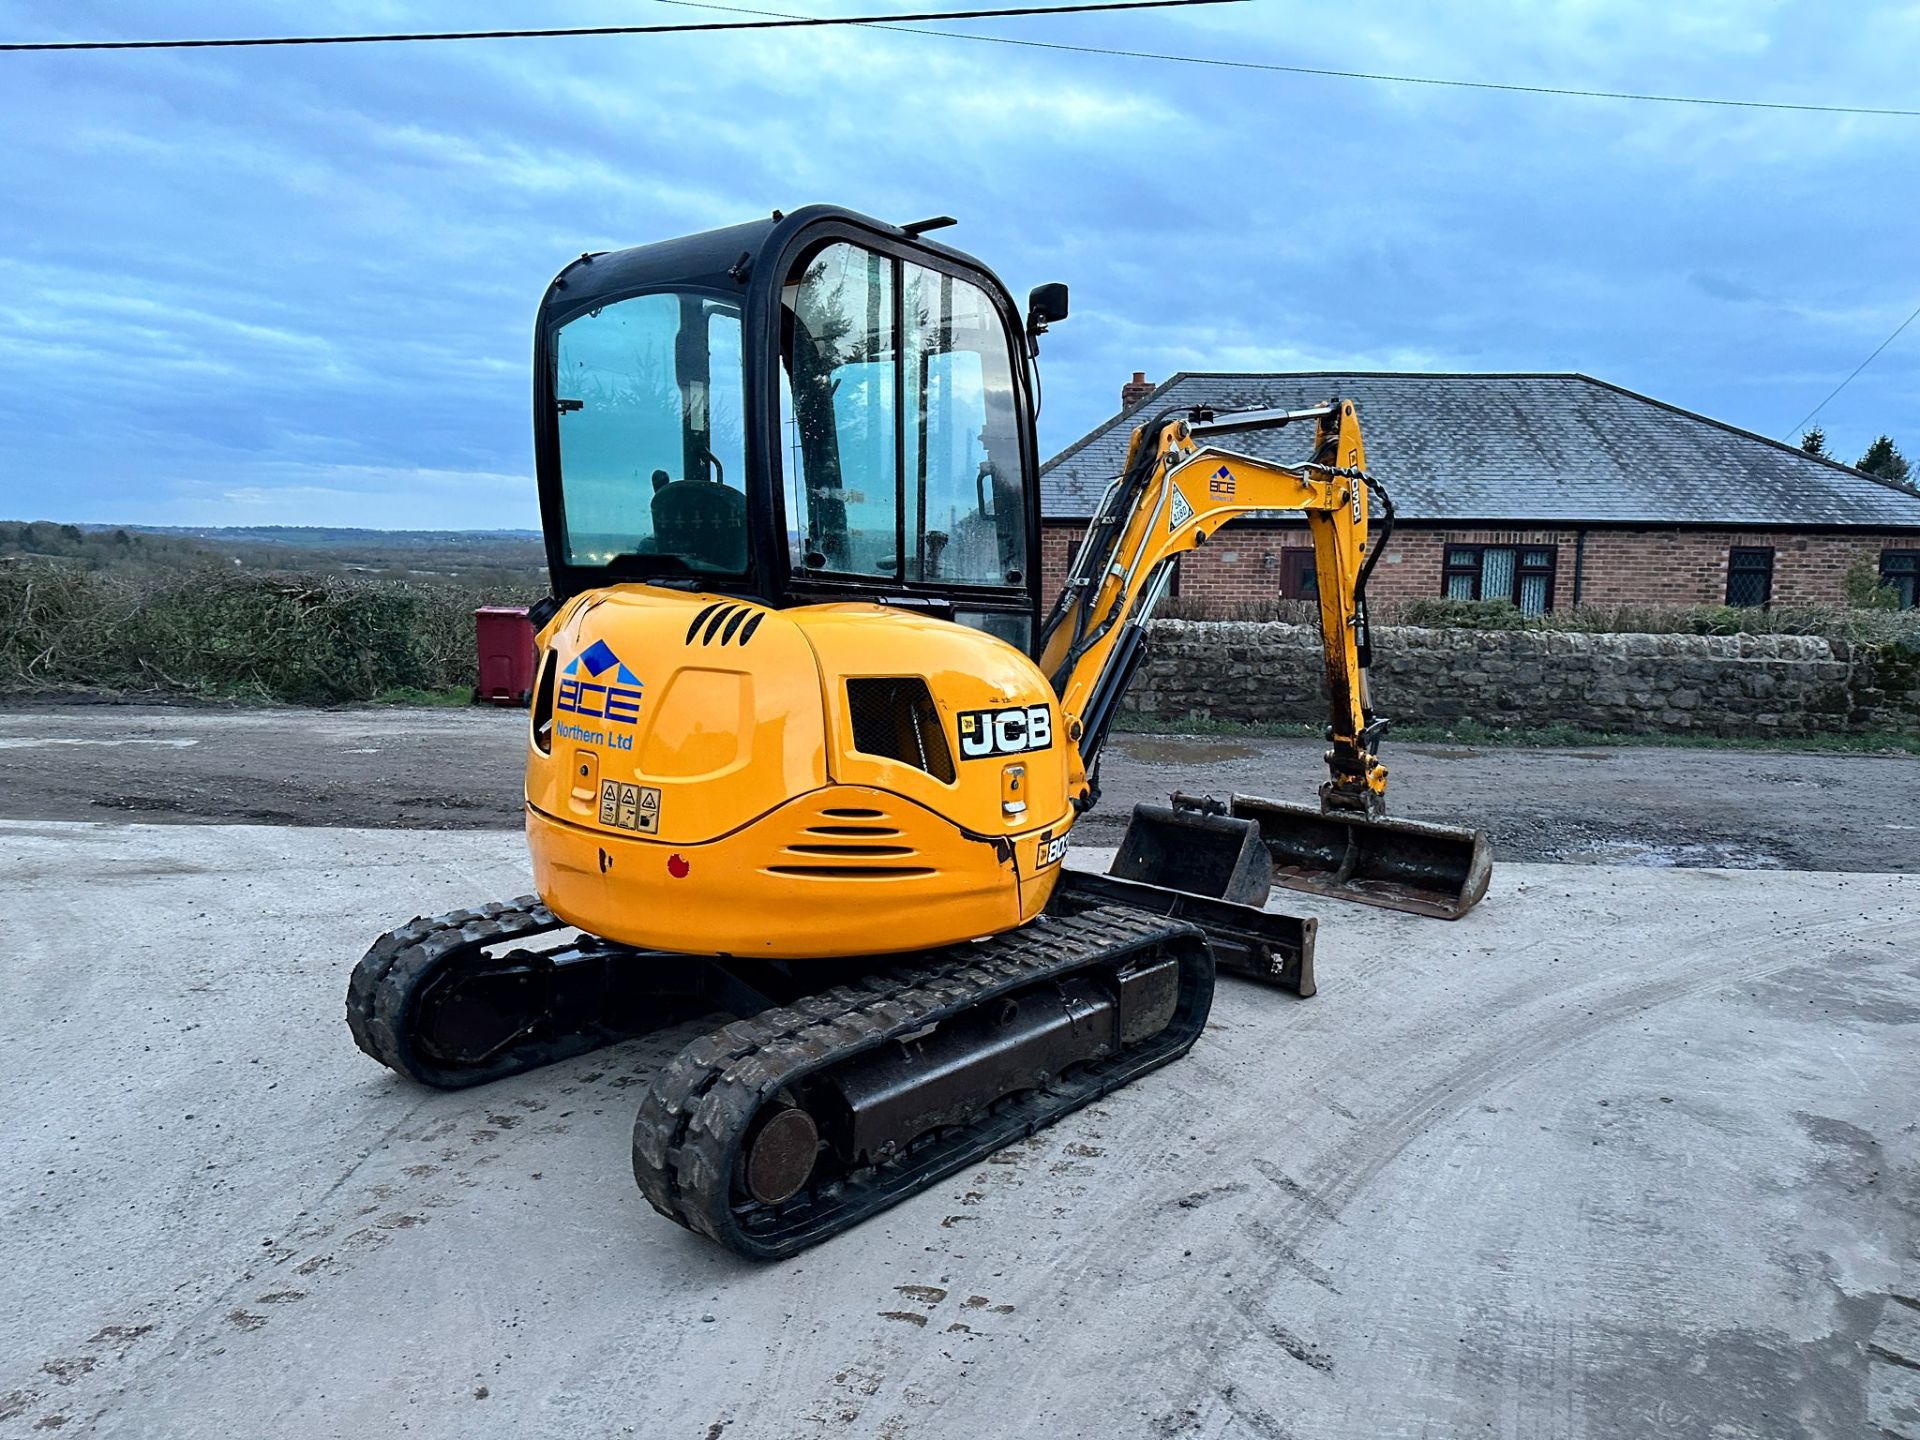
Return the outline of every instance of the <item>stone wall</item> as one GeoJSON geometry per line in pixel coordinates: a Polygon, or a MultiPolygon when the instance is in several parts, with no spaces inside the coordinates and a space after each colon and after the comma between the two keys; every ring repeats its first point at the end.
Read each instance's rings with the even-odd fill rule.
{"type": "MultiPolygon", "coordinates": [[[[1406,723],[1476,722],[1495,727],[1569,726],[1630,733],[1692,733],[1733,737],[1920,730],[1920,657],[1910,651],[1792,635],[1708,636],[1380,628],[1375,633],[1371,686],[1375,711],[1406,723]]],[[[1324,723],[1326,701],[1318,635],[1313,628],[1276,623],[1157,621],[1152,626],[1152,646],[1129,691],[1130,712],[1173,721],[1195,716],[1236,722],[1324,723]]]]}

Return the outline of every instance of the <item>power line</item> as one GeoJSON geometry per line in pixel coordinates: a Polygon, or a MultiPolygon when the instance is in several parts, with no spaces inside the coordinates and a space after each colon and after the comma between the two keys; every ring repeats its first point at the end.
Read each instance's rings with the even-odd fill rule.
{"type": "Polygon", "coordinates": [[[902,22],[968,20],[1249,3],[1245,0],[1099,0],[1095,3],[841,17],[796,16],[780,12],[742,11],[746,13],[781,16],[761,21],[469,31],[185,39],[26,42],[0,42],[0,52],[66,52],[238,48],[570,37],[594,37],[887,24],[902,22]]]}
{"type": "MultiPolygon", "coordinates": [[[[876,28],[969,41],[1095,55],[1244,70],[1415,85],[1515,93],[1698,106],[1852,115],[1920,118],[1920,109],[1816,104],[1592,89],[1355,71],[1116,48],[923,29],[890,21],[857,22],[876,28]]],[[[666,4],[743,14],[779,15],[783,12],[690,0],[660,0],[666,4]]]]}
{"type": "Polygon", "coordinates": [[[1884,340],[1797,425],[1782,439],[1794,439],[1803,434],[1807,424],[1811,421],[1886,349],[1916,318],[1920,318],[1920,307],[1916,309],[1884,340]]]}

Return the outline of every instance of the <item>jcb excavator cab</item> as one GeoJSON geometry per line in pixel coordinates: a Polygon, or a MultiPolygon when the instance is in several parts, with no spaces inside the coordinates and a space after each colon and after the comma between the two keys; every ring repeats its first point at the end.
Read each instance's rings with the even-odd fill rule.
{"type": "MultiPolygon", "coordinates": [[[[1030,652],[1040,619],[1040,527],[1028,328],[1002,284],[976,261],[917,232],[818,205],[739,226],[615,253],[582,256],[553,281],[540,307],[535,374],[536,461],[555,597],[628,581],[746,597],[776,608],[841,600],[885,601],[986,630],[1030,652]]],[[[1064,288],[1047,286],[1035,325],[1064,312],[1064,288]]]]}
{"type": "MultiPolygon", "coordinates": [[[[1029,329],[1003,285],[980,264],[917,233],[834,208],[814,207],[737,227],[575,261],[548,288],[536,328],[536,456],[555,603],[543,614],[527,791],[530,846],[542,894],[555,911],[594,933],[665,950],[803,959],[901,951],[997,933],[1037,915],[1053,889],[1080,779],[1051,688],[1031,658],[1040,626],[1039,523],[1029,329]]],[[[1032,326],[1063,313],[1065,298],[1049,286],[1032,326]]]]}

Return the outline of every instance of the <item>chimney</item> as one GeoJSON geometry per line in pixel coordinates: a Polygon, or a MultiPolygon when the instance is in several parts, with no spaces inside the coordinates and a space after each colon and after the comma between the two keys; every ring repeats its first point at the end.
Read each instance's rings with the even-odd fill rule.
{"type": "Polygon", "coordinates": [[[1134,371],[1130,381],[1123,384],[1121,392],[1122,411],[1129,410],[1151,393],[1156,387],[1152,382],[1148,382],[1143,371],[1134,371]]]}

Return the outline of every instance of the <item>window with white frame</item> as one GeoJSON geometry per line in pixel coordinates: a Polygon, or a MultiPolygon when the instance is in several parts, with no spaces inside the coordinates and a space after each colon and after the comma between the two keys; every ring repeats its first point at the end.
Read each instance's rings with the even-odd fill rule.
{"type": "Polygon", "coordinates": [[[1445,550],[1442,594],[1451,599],[1508,601],[1530,616],[1552,610],[1557,556],[1556,546],[1474,545],[1448,545],[1445,550]]]}

